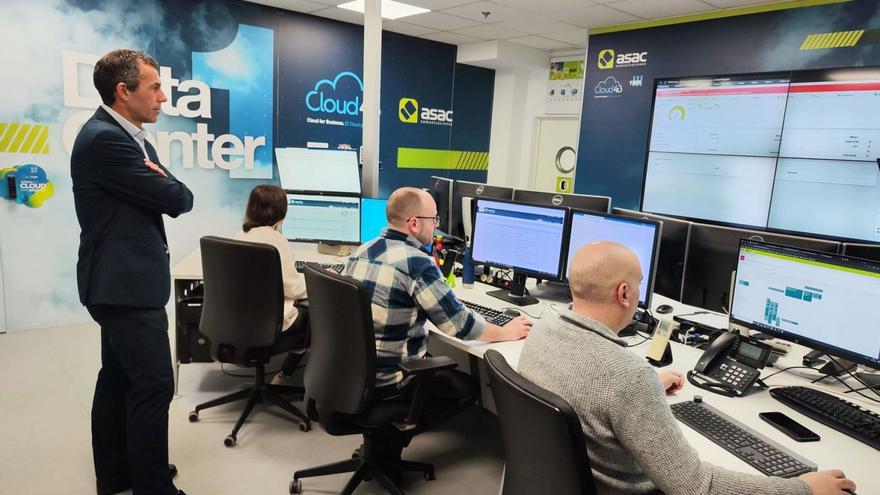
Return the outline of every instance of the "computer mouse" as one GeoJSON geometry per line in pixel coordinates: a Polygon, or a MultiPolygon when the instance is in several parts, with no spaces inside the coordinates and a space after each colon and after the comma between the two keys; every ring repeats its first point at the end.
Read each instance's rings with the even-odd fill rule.
{"type": "Polygon", "coordinates": [[[674,308],[670,305],[666,304],[661,304],[656,308],[656,312],[660,314],[667,314],[672,312],[674,308]]]}
{"type": "Polygon", "coordinates": [[[507,308],[509,309],[505,309],[504,314],[511,317],[517,317],[521,315],[521,314],[518,310],[507,308]]]}

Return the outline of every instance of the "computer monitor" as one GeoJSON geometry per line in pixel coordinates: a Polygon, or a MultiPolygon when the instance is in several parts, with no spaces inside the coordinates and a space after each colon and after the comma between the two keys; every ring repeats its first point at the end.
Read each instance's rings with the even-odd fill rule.
{"type": "Polygon", "coordinates": [[[464,229],[462,217],[462,197],[483,198],[489,198],[507,200],[512,199],[513,193],[513,188],[456,180],[453,187],[452,202],[450,206],[450,218],[449,233],[464,239],[464,229]]]}
{"type": "Polygon", "coordinates": [[[655,279],[654,292],[675,300],[681,300],[682,283],[692,222],[684,220],[614,207],[611,212],[616,215],[631,218],[639,218],[663,222],[662,235],[660,243],[657,266],[655,270],[655,279]]]}
{"type": "Polygon", "coordinates": [[[611,198],[607,196],[603,196],[572,194],[565,194],[546,192],[515,189],[513,195],[513,200],[520,202],[547,205],[564,206],[580,210],[592,211],[606,213],[610,213],[611,203],[611,198]]]}
{"type": "Polygon", "coordinates": [[[288,213],[283,225],[283,233],[289,241],[316,242],[334,244],[358,244],[360,240],[360,218],[359,211],[361,198],[357,197],[287,193],[288,213]]]}
{"type": "Polygon", "coordinates": [[[450,233],[449,228],[450,206],[452,198],[453,180],[448,178],[435,176],[431,176],[429,180],[429,192],[434,200],[437,207],[437,212],[440,218],[440,223],[438,227],[442,232],[450,233]]]}
{"type": "Polygon", "coordinates": [[[528,275],[550,280],[561,280],[563,276],[565,249],[567,245],[568,209],[563,207],[529,205],[506,201],[478,198],[475,202],[475,219],[473,228],[472,255],[475,263],[514,270],[514,277],[509,290],[492,291],[487,294],[517,305],[536,304],[538,299],[525,295],[525,282],[528,275]]]}
{"type": "Polygon", "coordinates": [[[388,199],[362,198],[360,210],[360,242],[364,243],[378,237],[387,224],[386,208],[388,199]]]}
{"type": "Polygon", "coordinates": [[[359,196],[361,192],[361,184],[358,166],[358,156],[355,150],[341,150],[298,148],[276,148],[275,150],[281,187],[287,191],[305,194],[322,194],[359,196]]]}
{"type": "Polygon", "coordinates": [[[841,252],[847,256],[861,258],[880,262],[880,244],[843,243],[841,252]]]}
{"type": "Polygon", "coordinates": [[[639,259],[643,276],[639,288],[640,292],[639,307],[649,308],[654,287],[655,267],[657,266],[658,254],[663,224],[659,221],[621,217],[605,213],[572,210],[571,214],[569,242],[567,252],[567,262],[566,277],[569,273],[571,261],[577,250],[589,243],[600,241],[611,241],[619,243],[631,249],[639,259]]]}
{"type": "Polygon", "coordinates": [[[760,242],[744,239],[739,246],[736,276],[730,318],[732,324],[759,331],[840,357],[846,360],[880,369],[880,321],[873,317],[873,306],[880,298],[880,263],[841,255],[760,242]]]}
{"type": "Polygon", "coordinates": [[[749,239],[820,251],[833,254],[839,251],[839,243],[834,241],[709,225],[694,223],[692,226],[683,283],[682,302],[691,305],[715,311],[727,312],[732,275],[736,265],[740,239],[749,239]]]}

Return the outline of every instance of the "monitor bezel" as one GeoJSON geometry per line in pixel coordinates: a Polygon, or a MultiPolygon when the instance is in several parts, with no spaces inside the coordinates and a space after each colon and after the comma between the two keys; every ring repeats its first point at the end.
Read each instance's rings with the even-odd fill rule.
{"type": "MultiPolygon", "coordinates": [[[[640,224],[649,224],[655,226],[654,233],[654,242],[651,263],[648,274],[643,274],[643,276],[648,278],[646,289],[645,302],[639,301],[639,307],[643,309],[647,309],[651,307],[652,300],[659,256],[660,244],[662,237],[663,221],[657,220],[640,218],[636,219],[621,215],[617,215],[610,213],[602,213],[586,210],[581,210],[571,208],[570,213],[568,241],[570,243],[572,231],[574,227],[574,217],[579,214],[609,218],[619,221],[640,224]]],[[[566,260],[564,281],[568,284],[568,260],[566,260]]],[[[566,259],[571,251],[570,244],[566,250],[566,259]]]]}
{"type": "MultiPolygon", "coordinates": [[[[731,297],[730,324],[767,334],[773,337],[788,341],[838,357],[842,359],[877,369],[880,369],[880,357],[875,362],[868,356],[844,349],[794,333],[739,319],[734,314],[734,304],[738,284],[734,281],[731,297]]],[[[747,245],[755,245],[794,250],[803,253],[814,256],[819,256],[823,258],[857,262],[877,266],[880,271],[880,263],[869,260],[842,255],[766,242],[749,239],[741,239],[738,253],[737,266],[737,273],[739,266],[743,247],[747,245]]]]}
{"type": "Polygon", "coordinates": [[[538,205],[513,201],[490,198],[477,197],[473,199],[472,205],[474,218],[471,245],[473,254],[473,248],[476,244],[478,231],[476,219],[479,214],[480,202],[486,201],[538,208],[542,208],[559,211],[563,211],[563,223],[562,238],[560,243],[559,264],[555,275],[528,269],[528,268],[512,266],[501,263],[492,262],[491,260],[480,260],[473,256],[473,262],[476,264],[481,264],[498,268],[515,270],[513,272],[524,274],[529,277],[538,278],[543,280],[562,281],[564,276],[564,272],[566,265],[566,257],[570,228],[571,210],[567,207],[548,205],[538,205]]]}
{"type": "MultiPolygon", "coordinates": [[[[361,221],[360,217],[361,211],[361,196],[349,196],[342,194],[332,194],[328,193],[322,194],[309,194],[301,192],[293,192],[285,190],[285,197],[289,201],[289,195],[312,196],[317,198],[324,197],[338,197],[348,199],[356,199],[358,207],[357,235],[355,240],[321,239],[292,238],[287,236],[282,226],[282,233],[289,242],[298,242],[316,244],[341,245],[350,245],[355,246],[360,245],[361,231],[361,221]]],[[[289,215],[285,217],[285,222],[290,220],[289,215]]],[[[288,202],[288,211],[291,207],[288,202]]]]}
{"type": "MultiPolygon", "coordinates": [[[[489,184],[455,179],[453,182],[453,187],[451,197],[449,219],[449,229],[446,233],[464,238],[464,225],[462,200],[464,197],[506,200],[513,201],[514,187],[493,185],[489,184]],[[480,186],[509,191],[508,198],[496,198],[488,196],[483,196],[482,192],[475,194],[463,194],[460,188],[462,186],[469,187],[473,186],[475,192],[480,186]]],[[[476,210],[472,205],[472,213],[476,210]]]]}

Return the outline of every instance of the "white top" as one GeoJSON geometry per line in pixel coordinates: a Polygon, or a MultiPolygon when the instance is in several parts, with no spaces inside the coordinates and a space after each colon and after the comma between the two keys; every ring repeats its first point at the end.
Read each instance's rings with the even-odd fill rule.
{"type": "Polygon", "coordinates": [[[307,298],[304,276],[295,270],[295,264],[296,258],[285,237],[279,232],[270,226],[254,227],[247,232],[239,232],[235,238],[246,241],[262,243],[274,246],[278,250],[280,257],[285,299],[284,306],[283,330],[288,329],[297,317],[298,311],[295,305],[296,301],[307,298]]]}
{"type": "Polygon", "coordinates": [[[112,116],[135,140],[140,146],[144,154],[144,158],[149,158],[146,151],[144,142],[146,133],[145,130],[135,125],[110,107],[104,104],[99,105],[112,116]]]}

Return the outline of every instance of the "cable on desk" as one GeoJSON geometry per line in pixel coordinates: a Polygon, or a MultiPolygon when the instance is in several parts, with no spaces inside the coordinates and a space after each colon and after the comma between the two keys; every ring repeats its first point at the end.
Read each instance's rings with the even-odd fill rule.
{"type": "Polygon", "coordinates": [[[636,347],[641,345],[650,340],[652,337],[651,335],[645,334],[641,332],[637,332],[637,335],[642,336],[644,336],[643,340],[639,341],[639,342],[634,344],[628,343],[626,347],[629,348],[636,347]]]}
{"type": "MultiPolygon", "coordinates": [[[[874,402],[880,403],[880,391],[869,385],[856,376],[850,369],[845,369],[846,373],[864,387],[869,388],[878,398],[868,396],[855,389],[838,376],[828,375],[836,379],[847,387],[852,392],[874,402]]],[[[826,353],[825,356],[829,358],[838,368],[843,369],[839,362],[832,356],[826,353]]]]}
{"type": "Polygon", "coordinates": [[[793,365],[795,366],[790,366],[779,370],[761,379],[765,381],[772,377],[781,373],[787,371],[794,369],[806,369],[815,371],[819,371],[814,368],[808,366],[798,365],[793,365]]]}
{"type": "Polygon", "coordinates": [[[547,307],[547,303],[542,301],[542,309],[541,313],[537,315],[533,315],[525,311],[520,307],[512,307],[510,306],[503,309],[511,309],[519,312],[531,318],[536,320],[541,319],[546,311],[547,307]]]}

